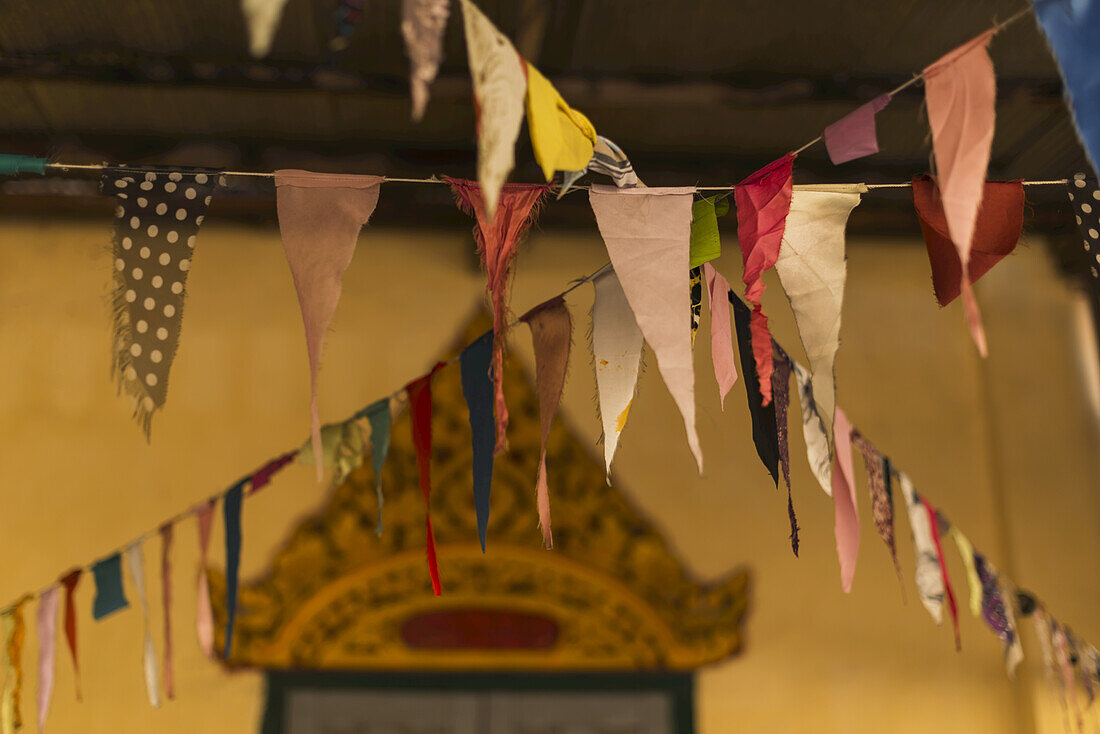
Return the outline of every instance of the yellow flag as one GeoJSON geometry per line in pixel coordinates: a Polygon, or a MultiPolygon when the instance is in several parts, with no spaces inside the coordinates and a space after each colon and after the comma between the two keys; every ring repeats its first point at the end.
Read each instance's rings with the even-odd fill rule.
{"type": "Polygon", "coordinates": [[[550,181],[557,170],[571,171],[584,170],[591,159],[596,138],[596,132],[590,121],[581,113],[569,107],[551,83],[531,64],[527,63],[527,88],[526,101],[528,125],[535,156],[543,170],[546,180],[550,181]]]}

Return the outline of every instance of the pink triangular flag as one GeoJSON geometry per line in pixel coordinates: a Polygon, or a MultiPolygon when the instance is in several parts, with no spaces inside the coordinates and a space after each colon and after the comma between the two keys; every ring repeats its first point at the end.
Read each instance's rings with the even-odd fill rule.
{"type": "Polygon", "coordinates": [[[875,115],[887,106],[891,99],[890,94],[884,94],[858,108],[841,119],[825,128],[823,137],[831,162],[836,165],[870,155],[878,152],[875,115]]]}
{"type": "Polygon", "coordinates": [[[613,186],[593,184],[590,190],[590,201],[611,261],[641,331],[657,358],[659,370],[683,417],[689,445],[701,474],[703,459],[696,429],[694,393],[694,373],[691,340],[689,274],[689,251],[694,187],[620,189],[613,186]]]}
{"type": "Polygon", "coordinates": [[[792,178],[794,154],[788,154],[752,174],[734,188],[738,222],[738,236],[744,267],[743,280],[746,285],[746,299],[754,306],[750,324],[753,352],[758,374],[763,406],[771,403],[772,339],[761,305],[761,298],[765,288],[762,278],[763,273],[774,266],[780,250],[793,192],[792,178]]]}
{"type": "Polygon", "coordinates": [[[835,504],[835,535],[838,557],[841,570],[842,590],[846,593],[850,593],[854,577],[859,545],[859,523],[851,447],[851,426],[841,407],[836,407],[834,415],[834,432],[835,450],[832,474],[833,495],[835,504]]]}
{"type": "Polygon", "coordinates": [[[53,692],[55,675],[56,634],[59,603],[59,587],[55,585],[46,590],[40,597],[36,618],[39,645],[37,698],[38,728],[39,733],[43,732],[53,692]]]}
{"type": "Polygon", "coordinates": [[[968,276],[971,247],[986,177],[994,131],[996,89],[993,65],[986,48],[994,32],[990,30],[954,50],[924,70],[928,114],[938,175],[937,179],[947,225],[961,262],[960,282],[969,329],[981,355],[986,357],[987,347],[979,309],[968,276]]]}
{"type": "Polygon", "coordinates": [[[536,368],[536,389],[539,401],[540,425],[540,456],[536,487],[536,497],[540,524],[546,549],[553,546],[546,464],[547,445],[551,427],[561,399],[565,382],[572,342],[572,320],[570,312],[562,297],[558,296],[533,308],[519,319],[530,327],[534,349],[536,368]]]}
{"type": "Polygon", "coordinates": [[[711,353],[714,372],[719,388],[721,405],[724,411],[724,398],[737,380],[737,376],[730,318],[729,283],[710,263],[704,263],[702,267],[705,274],[710,304],[711,334],[711,353]]]}
{"type": "MultiPolygon", "coordinates": [[[[313,456],[322,456],[319,413],[317,401],[317,382],[324,337],[332,320],[342,289],[342,277],[352,258],[360,229],[368,221],[376,206],[383,177],[378,176],[336,175],[294,170],[280,170],[275,173],[279,225],[285,252],[295,284],[304,323],[311,377],[311,432],[313,456]]],[[[323,461],[315,463],[317,482],[323,478],[323,461]]]]}
{"type": "Polygon", "coordinates": [[[206,570],[207,555],[216,500],[210,500],[197,509],[195,513],[197,519],[200,551],[197,585],[196,631],[201,649],[207,657],[213,659],[214,653],[214,630],[209,587],[206,570]]]}

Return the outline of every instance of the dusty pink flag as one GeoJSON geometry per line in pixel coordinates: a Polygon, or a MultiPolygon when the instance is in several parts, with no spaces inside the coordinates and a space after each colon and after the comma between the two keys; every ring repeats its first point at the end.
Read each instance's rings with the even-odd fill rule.
{"type": "Polygon", "coordinates": [[[835,450],[832,474],[832,483],[835,506],[835,535],[838,557],[841,569],[842,590],[846,593],[850,593],[855,572],[859,545],[859,523],[853,465],[851,450],[851,426],[845,414],[840,407],[836,407],[834,417],[834,432],[835,450]]]}
{"type": "Polygon", "coordinates": [[[38,640],[38,679],[37,694],[38,732],[43,732],[53,692],[55,675],[56,634],[59,603],[59,587],[52,586],[41,594],[36,616],[38,640]]]}
{"type": "Polygon", "coordinates": [[[884,94],[858,108],[841,119],[825,128],[823,137],[831,162],[836,165],[870,155],[878,152],[875,115],[887,106],[891,99],[890,94],[884,94]]]}
{"type": "Polygon", "coordinates": [[[559,405],[565,382],[572,342],[572,318],[563,298],[559,296],[535,307],[521,317],[521,321],[527,323],[531,330],[536,366],[536,389],[539,401],[540,421],[540,456],[536,488],[536,495],[539,519],[546,549],[553,546],[546,466],[547,444],[551,427],[559,405]]]}
{"type": "Polygon", "coordinates": [[[994,131],[996,92],[993,65],[986,49],[994,31],[990,30],[952,51],[924,70],[927,107],[943,208],[949,233],[958,251],[961,264],[960,283],[966,315],[971,334],[982,357],[987,355],[986,341],[979,309],[968,276],[971,247],[986,177],[994,131]]]}
{"type": "MultiPolygon", "coordinates": [[[[378,176],[342,175],[325,174],[296,170],[280,170],[275,172],[278,218],[284,248],[294,281],[303,318],[311,376],[311,431],[313,456],[322,456],[317,392],[317,382],[324,337],[333,317],[342,289],[342,277],[352,258],[361,228],[368,221],[376,206],[383,178],[378,176]]],[[[315,463],[318,483],[322,480],[324,468],[320,460],[315,463]]]]}
{"type": "Polygon", "coordinates": [[[590,202],[611,261],[640,330],[656,356],[659,370],[683,417],[689,445],[701,474],[703,459],[696,429],[689,281],[689,251],[694,187],[621,189],[613,186],[593,184],[590,190],[590,202]]]}
{"type": "Polygon", "coordinates": [[[518,243],[536,218],[543,198],[549,187],[544,185],[522,184],[505,184],[501,190],[495,214],[491,220],[487,213],[481,187],[476,181],[446,178],[461,210],[476,218],[474,234],[482,264],[487,276],[486,291],[492,302],[494,335],[492,367],[495,391],[494,410],[497,431],[495,453],[499,455],[508,449],[507,434],[508,414],[502,386],[504,350],[509,318],[508,301],[513,265],[518,249],[518,243]]]}
{"type": "Polygon", "coordinates": [[[730,320],[729,283],[710,263],[704,263],[703,268],[706,278],[710,305],[711,331],[711,353],[714,372],[719,387],[721,404],[724,411],[724,398],[735,383],[737,378],[730,320]]]}
{"type": "Polygon", "coordinates": [[[779,254],[793,192],[792,178],[794,154],[788,154],[752,174],[735,187],[734,193],[737,210],[739,240],[744,267],[743,280],[747,287],[745,294],[753,309],[750,325],[753,351],[759,379],[762,403],[765,407],[771,402],[772,339],[761,305],[761,298],[765,288],[762,278],[763,273],[774,266],[779,254]]]}
{"type": "Polygon", "coordinates": [[[200,646],[206,656],[213,659],[214,631],[208,581],[206,571],[207,555],[215,506],[215,500],[210,500],[202,505],[195,513],[198,525],[200,552],[197,591],[196,630],[200,646]]]}

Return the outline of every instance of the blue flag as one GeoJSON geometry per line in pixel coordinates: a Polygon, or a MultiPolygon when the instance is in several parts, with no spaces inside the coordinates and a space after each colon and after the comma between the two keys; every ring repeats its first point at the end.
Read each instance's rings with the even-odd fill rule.
{"type": "Polygon", "coordinates": [[[1100,0],[1034,0],[1034,10],[1058,61],[1072,108],[1074,120],[1095,172],[1100,158],[1100,76],[1097,72],[1100,64],[1100,0]]]}
{"type": "Polygon", "coordinates": [[[228,490],[224,497],[223,512],[226,549],[226,601],[227,615],[224,659],[228,661],[230,657],[237,602],[241,540],[241,515],[244,481],[241,481],[228,490]]]}
{"type": "Polygon", "coordinates": [[[493,332],[489,331],[464,349],[460,356],[461,383],[469,414],[472,440],[473,492],[479,538],[483,552],[485,551],[487,526],[490,510],[490,497],[493,468],[495,436],[495,425],[493,407],[493,383],[491,375],[493,332]]]}
{"type": "Polygon", "coordinates": [[[389,451],[391,423],[392,419],[389,404],[389,398],[383,398],[373,403],[365,409],[371,430],[370,439],[372,446],[372,466],[376,481],[376,491],[378,511],[376,527],[376,535],[381,536],[383,527],[382,520],[383,499],[381,473],[389,451]]]}
{"type": "Polygon", "coordinates": [[[96,563],[92,568],[96,590],[93,605],[93,616],[95,620],[99,620],[118,610],[128,607],[128,602],[124,595],[122,577],[121,556],[117,553],[96,563]]]}

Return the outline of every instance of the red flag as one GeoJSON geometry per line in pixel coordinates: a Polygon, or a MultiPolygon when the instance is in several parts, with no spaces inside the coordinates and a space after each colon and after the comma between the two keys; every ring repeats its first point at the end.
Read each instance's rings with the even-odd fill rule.
{"type": "Polygon", "coordinates": [[[410,406],[412,437],[417,459],[420,486],[426,509],[426,553],[433,590],[436,596],[441,595],[441,585],[439,575],[434,536],[430,514],[430,464],[432,440],[431,435],[432,404],[431,389],[431,380],[435,373],[446,365],[441,362],[435,365],[429,373],[408,384],[406,388],[410,406]]]}

